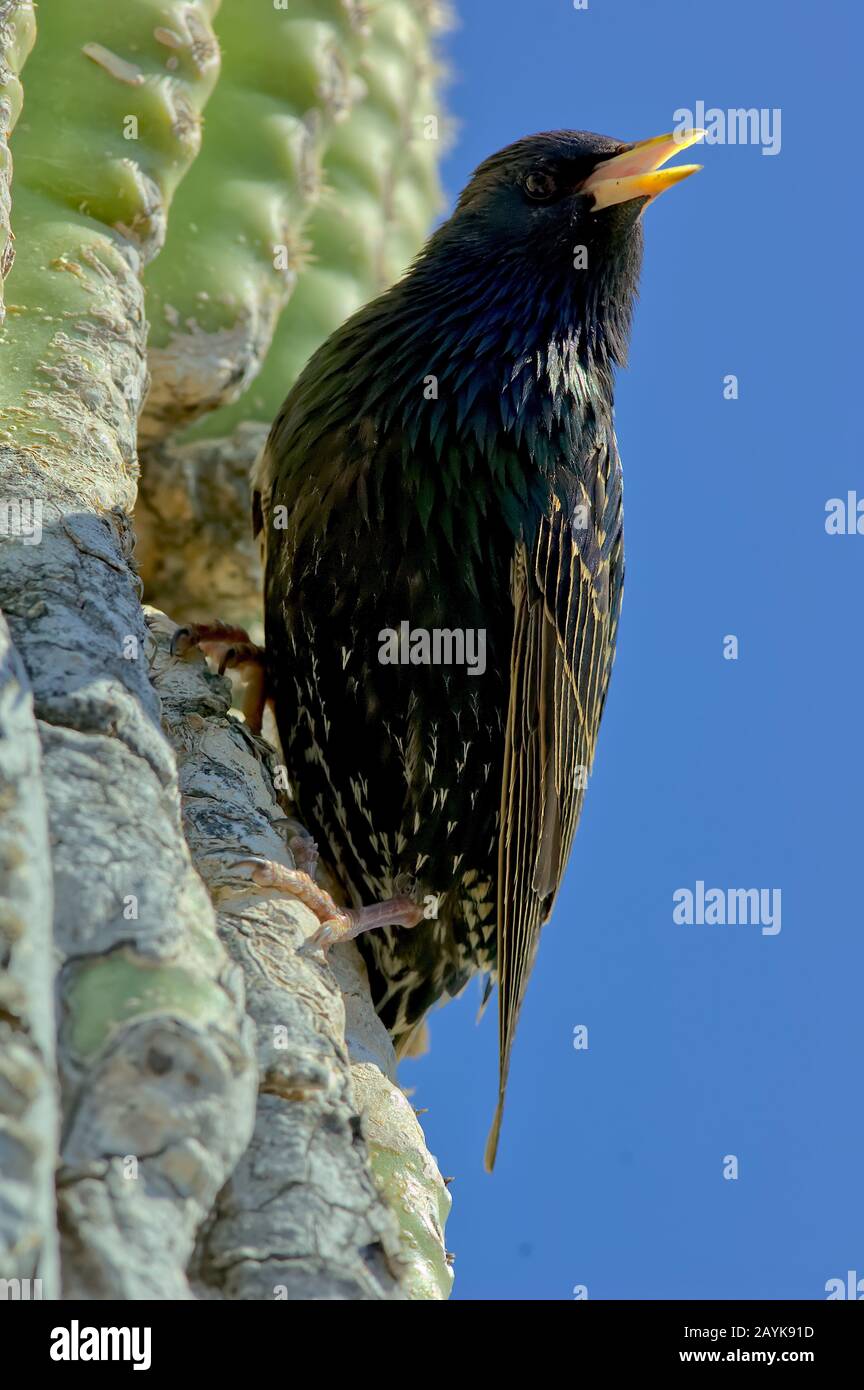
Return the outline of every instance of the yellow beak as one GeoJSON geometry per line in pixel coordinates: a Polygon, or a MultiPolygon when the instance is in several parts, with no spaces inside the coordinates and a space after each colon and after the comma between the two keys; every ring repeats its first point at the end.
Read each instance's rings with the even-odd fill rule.
{"type": "Polygon", "coordinates": [[[673,132],[629,145],[620,154],[601,162],[581,187],[580,192],[594,194],[594,211],[639,198],[653,199],[670,187],[700,170],[702,165],[682,165],[664,169],[660,167],[676,153],[703,138],[705,131],[700,129],[673,132]]]}

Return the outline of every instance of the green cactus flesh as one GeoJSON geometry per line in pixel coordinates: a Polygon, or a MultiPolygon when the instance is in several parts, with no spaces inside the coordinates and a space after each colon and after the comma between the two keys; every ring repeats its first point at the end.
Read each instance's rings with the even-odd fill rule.
{"type": "Polygon", "coordinates": [[[289,3],[283,8],[242,0],[223,0],[217,27],[224,54],[222,76],[208,111],[202,153],[175,200],[165,252],[145,276],[150,327],[149,352],[152,384],[140,435],[147,442],[236,396],[256,374],[269,347],[276,320],[296,282],[303,251],[303,227],[319,191],[321,158],[328,131],[348,110],[357,87],[352,74],[363,40],[359,9],[354,3],[289,3]]]}
{"type": "Polygon", "coordinates": [[[270,351],[258,377],[237,401],[205,417],[185,432],[183,438],[215,438],[229,433],[245,419],[270,421],[311,352],[352,312],[398,277],[419,249],[442,199],[436,169],[440,150],[434,38],[442,22],[441,7],[416,0],[382,0],[369,10],[369,32],[357,72],[366,92],[347,118],[333,130],[324,158],[324,188],[305,232],[311,247],[307,265],[300,271],[296,290],[281,315],[270,351]]]}

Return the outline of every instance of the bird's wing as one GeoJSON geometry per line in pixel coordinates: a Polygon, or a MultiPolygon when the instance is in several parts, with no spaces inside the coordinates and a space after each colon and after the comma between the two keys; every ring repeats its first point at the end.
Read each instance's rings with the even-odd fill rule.
{"type": "Polygon", "coordinates": [[[513,1037],[542,926],[550,914],[575,834],[611,671],[623,580],[622,494],[620,465],[614,441],[597,450],[581,474],[566,505],[552,495],[533,544],[517,543],[512,563],[511,588],[514,613],[509,710],[506,730],[499,841],[497,912],[500,1086],[498,1105],[486,1149],[486,1168],[494,1164],[513,1037]]]}

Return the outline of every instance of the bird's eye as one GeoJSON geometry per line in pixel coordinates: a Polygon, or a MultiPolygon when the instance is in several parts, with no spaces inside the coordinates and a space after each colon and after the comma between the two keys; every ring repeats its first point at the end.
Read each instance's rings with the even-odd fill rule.
{"type": "Polygon", "coordinates": [[[523,187],[528,197],[533,201],[540,202],[547,201],[554,197],[558,190],[558,182],[554,175],[546,170],[536,170],[527,174],[523,181],[523,187]]]}

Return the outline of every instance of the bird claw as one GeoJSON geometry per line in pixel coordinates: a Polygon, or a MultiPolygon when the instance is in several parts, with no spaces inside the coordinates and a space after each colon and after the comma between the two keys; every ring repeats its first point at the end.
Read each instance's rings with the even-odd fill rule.
{"type": "Polygon", "coordinates": [[[292,854],[296,867],[299,871],[307,873],[310,878],[315,879],[319,858],[319,852],[317,843],[312,836],[304,831],[293,835],[288,841],[288,847],[292,854]]]}
{"type": "Polygon", "coordinates": [[[370,906],[349,909],[338,906],[327,892],[318,886],[307,872],[256,856],[249,856],[238,863],[253,865],[252,879],[258,886],[272,888],[298,898],[318,919],[321,925],[299,948],[299,954],[308,955],[320,951],[325,955],[332,946],[382,926],[401,926],[412,929],[424,919],[423,908],[408,897],[395,897],[370,906]]]}
{"type": "Polygon", "coordinates": [[[233,669],[243,670],[244,692],[242,702],[242,710],[247,724],[254,733],[261,733],[264,709],[268,696],[266,677],[266,659],[264,649],[252,642],[245,629],[219,621],[204,624],[192,624],[176,629],[171,638],[170,653],[172,657],[182,657],[196,647],[215,665],[220,676],[233,669]]]}
{"type": "Polygon", "coordinates": [[[344,930],[340,930],[340,924],[337,919],[331,918],[321,924],[317,930],[309,937],[304,940],[297,949],[297,955],[308,957],[320,954],[326,959],[328,949],[333,945],[348,938],[344,930]]]}
{"type": "Polygon", "coordinates": [[[319,858],[318,844],[301,823],[292,817],[282,816],[271,820],[270,825],[285,837],[286,843],[293,857],[295,868],[308,874],[312,879],[316,878],[319,858]]]}
{"type": "Polygon", "coordinates": [[[189,650],[196,645],[192,637],[192,630],[188,627],[178,627],[173,633],[170,640],[169,650],[171,657],[182,657],[189,650]]]}

